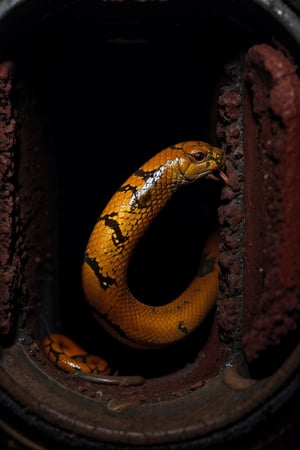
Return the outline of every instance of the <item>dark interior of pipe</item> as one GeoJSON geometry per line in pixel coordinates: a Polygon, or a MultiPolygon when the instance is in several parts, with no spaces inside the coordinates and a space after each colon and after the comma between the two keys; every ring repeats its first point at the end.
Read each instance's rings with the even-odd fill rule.
{"type": "MultiPolygon", "coordinates": [[[[177,347],[146,356],[115,343],[100,330],[86,306],[82,293],[80,275],[82,257],[89,234],[99,214],[115,190],[131,173],[156,152],[169,145],[183,140],[198,139],[216,143],[216,101],[224,76],[224,66],[234,58],[241,57],[252,44],[271,40],[269,29],[276,26],[274,20],[261,15],[257,18],[254,9],[239,10],[239,16],[229,9],[225,11],[221,2],[216,2],[216,9],[208,7],[202,10],[196,1],[190,9],[178,4],[129,5],[99,4],[89,8],[80,1],[44,15],[42,20],[25,27],[28,14],[23,8],[18,12],[25,20],[2,53],[14,62],[16,69],[15,105],[26,100],[26,109],[38,105],[39,119],[47,145],[42,149],[44,169],[47,173],[44,185],[32,186],[30,180],[25,181],[24,168],[20,166],[21,190],[40,189],[43,197],[42,214],[52,231],[48,246],[51,256],[41,270],[45,273],[43,285],[35,286],[41,301],[41,323],[36,329],[37,335],[59,330],[73,337],[89,350],[112,358],[112,364],[121,371],[141,371],[148,377],[171,373],[194,361],[199,351],[208,341],[206,334],[211,328],[215,316],[210,316],[201,331],[177,347]],[[254,16],[262,24],[250,23],[254,16]]],[[[129,275],[130,288],[147,303],[161,303],[175,296],[187,285],[197,265],[198,255],[211,226],[215,222],[221,186],[209,182],[187,188],[179,194],[158,219],[135,254],[129,275]]],[[[217,371],[213,352],[205,369],[209,373],[217,371]]],[[[41,224],[35,242],[45,238],[45,226],[41,224]]],[[[26,129],[23,129],[20,151],[26,151],[26,129]]]]}

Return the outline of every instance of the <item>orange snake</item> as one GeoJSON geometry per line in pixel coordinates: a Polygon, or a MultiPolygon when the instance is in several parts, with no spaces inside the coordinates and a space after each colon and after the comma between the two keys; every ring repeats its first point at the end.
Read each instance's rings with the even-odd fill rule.
{"type": "MultiPolygon", "coordinates": [[[[187,141],[169,147],[157,154],[131,175],[112,197],[98,219],[87,244],[82,269],[82,283],[85,296],[96,318],[108,332],[120,341],[135,348],[146,349],[160,348],[175,343],[188,335],[199,326],[215,303],[218,290],[218,232],[213,232],[205,245],[197,274],[187,289],[174,300],[163,306],[151,306],[142,303],[133,296],[127,285],[127,272],[132,254],[138,242],[162,208],[180,187],[206,176],[214,178],[213,171],[217,171],[227,184],[228,179],[221,169],[226,157],[222,150],[200,141],[187,141]]],[[[43,344],[45,352],[51,361],[65,371],[78,370],[100,374],[109,374],[108,364],[99,357],[89,355],[69,339],[57,333],[46,337],[43,344]]]]}

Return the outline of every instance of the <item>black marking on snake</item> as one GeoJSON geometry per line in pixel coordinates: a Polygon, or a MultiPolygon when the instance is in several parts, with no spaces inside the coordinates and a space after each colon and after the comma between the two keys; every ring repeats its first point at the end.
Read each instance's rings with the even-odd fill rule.
{"type": "Polygon", "coordinates": [[[103,290],[107,289],[114,284],[116,285],[116,280],[111,277],[107,275],[106,276],[101,273],[102,269],[95,258],[90,258],[86,253],[84,257],[84,262],[86,262],[91,268],[98,279],[103,290]]]}
{"type": "Polygon", "coordinates": [[[118,192],[132,192],[133,196],[134,196],[135,200],[131,207],[132,211],[136,208],[142,209],[144,208],[148,208],[151,202],[151,194],[150,189],[144,192],[143,195],[139,196],[138,193],[141,188],[136,187],[129,184],[125,184],[127,185],[122,185],[118,190],[118,192]]]}
{"type": "Polygon", "coordinates": [[[177,305],[176,308],[177,311],[181,311],[186,305],[190,304],[190,301],[188,300],[184,300],[184,301],[181,305],[177,305]]]}
{"type": "Polygon", "coordinates": [[[140,188],[133,186],[129,184],[125,184],[127,185],[123,185],[117,190],[120,192],[130,192],[130,190],[135,198],[135,201],[133,205],[133,210],[136,206],[140,209],[144,208],[149,207],[149,206],[151,199],[151,193],[149,189],[146,193],[140,197],[139,198],[137,192],[138,192],[140,188]]]}
{"type": "Polygon", "coordinates": [[[72,359],[76,360],[78,359],[82,361],[87,364],[87,360],[90,355],[87,353],[84,353],[82,354],[73,355],[72,358],[72,359]]]}
{"type": "Polygon", "coordinates": [[[148,190],[142,194],[140,197],[135,200],[137,200],[136,203],[139,209],[147,208],[150,207],[151,203],[151,192],[152,191],[148,190]]]}
{"type": "Polygon", "coordinates": [[[59,352],[55,350],[52,346],[52,345],[54,342],[49,335],[49,339],[51,342],[45,346],[44,345],[44,349],[45,351],[46,347],[49,347],[49,349],[47,353],[47,357],[50,358],[50,354],[53,354],[55,359],[55,363],[57,366],[61,355],[64,355],[64,353],[63,351],[59,352]]]}
{"type": "MultiPolygon", "coordinates": [[[[103,372],[98,368],[97,364],[96,366],[95,364],[93,368],[89,360],[91,356],[91,355],[87,353],[83,353],[83,354],[74,355],[70,357],[70,358],[76,362],[78,359],[79,363],[82,362],[87,365],[91,373],[97,374],[101,374],[103,372]]],[[[80,368],[79,370],[81,370],[80,368]]]]}
{"type": "Polygon", "coordinates": [[[103,321],[111,328],[120,336],[133,343],[134,344],[139,344],[139,342],[134,339],[130,338],[122,328],[114,323],[109,319],[107,314],[101,314],[98,310],[93,307],[91,307],[93,314],[101,320],[103,321]]]}
{"type": "Polygon", "coordinates": [[[100,216],[99,221],[104,221],[105,225],[112,229],[113,231],[112,238],[113,244],[117,247],[122,244],[128,240],[128,237],[123,235],[121,231],[120,227],[117,221],[118,220],[113,219],[113,217],[117,216],[117,212],[112,212],[112,213],[104,215],[105,216],[100,216]]]}
{"type": "Polygon", "coordinates": [[[151,177],[153,177],[155,173],[159,170],[161,166],[158,168],[153,170],[147,171],[146,171],[141,168],[135,171],[134,174],[136,176],[141,178],[146,181],[148,179],[151,177]]]}
{"type": "Polygon", "coordinates": [[[173,150],[174,149],[179,150],[183,150],[183,148],[182,144],[173,144],[168,147],[173,150]]]}
{"type": "Polygon", "coordinates": [[[214,271],[215,264],[216,262],[216,258],[212,256],[213,257],[209,257],[209,254],[205,253],[204,253],[201,258],[199,267],[198,268],[196,275],[198,277],[203,277],[214,271]]]}
{"type": "Polygon", "coordinates": [[[178,330],[181,331],[184,335],[188,335],[188,330],[184,324],[183,320],[182,322],[181,320],[178,325],[178,330]]]}
{"type": "Polygon", "coordinates": [[[118,192],[127,192],[131,191],[132,193],[136,193],[137,189],[138,188],[129,184],[125,184],[121,186],[118,190],[118,192]]]}

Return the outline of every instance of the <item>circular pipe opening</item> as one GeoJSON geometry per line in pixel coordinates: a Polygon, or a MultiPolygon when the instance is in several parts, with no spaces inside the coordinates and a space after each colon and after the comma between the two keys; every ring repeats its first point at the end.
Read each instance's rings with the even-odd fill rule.
{"type": "MultiPolygon", "coordinates": [[[[82,257],[89,233],[97,217],[115,190],[132,172],[157,151],[173,143],[194,138],[223,144],[232,155],[232,141],[220,131],[220,98],[230,87],[243,97],[243,108],[250,108],[251,94],[228,73],[228,63],[243,72],[245,54],[254,44],[284,45],[295,58],[296,44],[276,20],[252,2],[242,5],[238,2],[214,2],[205,6],[193,1],[188,7],[179,2],[114,3],[104,2],[52,2],[48,5],[20,1],[3,19],[2,34],[11,33],[13,24],[22,19],[10,40],[3,40],[3,60],[12,60],[16,69],[11,100],[17,115],[16,122],[15,171],[11,182],[17,189],[14,213],[18,223],[13,232],[13,245],[19,258],[13,298],[18,297],[19,308],[12,309],[12,328],[3,332],[13,341],[23,341],[23,348],[43,371],[73,390],[75,398],[80,393],[101,405],[101,418],[116,414],[107,405],[116,398],[123,415],[121,420],[113,418],[94,434],[87,430],[83,413],[81,425],[74,432],[91,439],[123,443],[150,444],[198,438],[208,433],[198,429],[199,421],[190,426],[186,403],[192,401],[197,412],[200,402],[209,404],[222,390],[224,364],[235,366],[235,356],[245,349],[252,377],[261,379],[256,389],[263,389],[266,375],[273,375],[294,349],[298,338],[287,332],[289,344],[281,343],[282,359],[270,369],[273,347],[268,354],[266,368],[260,355],[250,359],[249,341],[241,339],[248,316],[240,302],[231,316],[230,293],[222,291],[218,305],[201,329],[184,342],[169,349],[147,353],[129,349],[115,342],[98,327],[85,304],[81,288],[80,273],[82,257]],[[113,367],[126,374],[141,372],[150,382],[131,393],[127,390],[113,387],[100,388],[69,379],[46,361],[38,346],[44,333],[58,329],[69,335],[89,350],[110,359],[113,367]],[[153,421],[147,406],[158,411],[157,416],[166,420],[165,430],[159,436],[146,427],[135,437],[130,432],[136,411],[142,410],[141,420],[153,421]],[[169,414],[178,398],[182,400],[181,413],[184,417],[184,432],[176,428],[182,418],[169,414]],[[227,309],[221,305],[225,295],[227,309]]],[[[229,200],[225,195],[220,201],[220,187],[203,185],[183,191],[160,217],[135,255],[130,276],[132,287],[147,303],[158,290],[160,302],[176,294],[188,282],[205,236],[217,214],[217,207],[229,200]],[[167,274],[162,256],[155,251],[148,257],[155,245],[168,255],[173,252],[167,274]],[[158,258],[163,264],[150,273],[158,258]],[[177,264],[176,257],[179,261],[188,260],[191,264],[177,264]],[[157,284],[150,282],[155,276],[157,284]]],[[[233,423],[252,409],[248,406],[235,418],[220,414],[218,419],[209,426],[209,433],[233,423]]],[[[222,242],[228,245],[232,223],[222,221],[222,242]]],[[[256,119],[248,119],[247,128],[239,123],[244,137],[257,126],[256,119]]],[[[228,284],[226,261],[223,256],[223,280],[228,284]]],[[[237,402],[235,380],[231,392],[231,402],[237,402]]],[[[48,413],[39,411],[43,421],[52,423],[48,413]]],[[[246,365],[240,364],[243,378],[247,379],[246,365]]],[[[249,238],[249,233],[239,230],[241,240],[249,238]]],[[[29,363],[20,349],[14,354],[25,358],[24,367],[29,363]]],[[[70,430],[66,417],[61,428],[70,430]]],[[[250,166],[248,152],[243,170],[250,166]]],[[[248,208],[248,223],[254,219],[248,208]]],[[[204,421],[208,424],[211,418],[208,414],[204,421]]],[[[246,306],[252,302],[248,295],[246,306]]],[[[243,250],[239,257],[244,262],[243,250]]]]}

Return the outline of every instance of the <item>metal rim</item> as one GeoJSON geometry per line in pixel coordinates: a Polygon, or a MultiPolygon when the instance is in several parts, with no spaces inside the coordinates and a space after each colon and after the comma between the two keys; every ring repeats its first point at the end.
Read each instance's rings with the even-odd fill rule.
{"type": "MultiPolygon", "coordinates": [[[[212,440],[216,443],[221,441],[225,436],[229,437],[233,430],[238,428],[240,433],[245,429],[245,420],[249,415],[255,425],[266,413],[270,407],[272,397],[279,392],[297,371],[300,357],[299,345],[279,370],[267,379],[255,382],[256,395],[253,388],[238,391],[239,400],[240,404],[238,408],[232,408],[226,416],[219,415],[215,421],[207,421],[200,416],[196,420],[191,426],[186,425],[181,428],[161,430],[162,425],[155,412],[155,405],[142,414],[142,418],[146,424],[151,422],[151,429],[140,432],[141,424],[141,409],[131,405],[128,410],[128,415],[123,425],[120,413],[107,413],[106,407],[102,405],[101,410],[104,416],[108,414],[115,424],[115,428],[110,428],[112,422],[106,427],[94,419],[99,413],[99,403],[67,390],[43,373],[28,356],[22,345],[18,343],[12,347],[3,351],[1,365],[1,385],[13,397],[17,398],[24,407],[30,407],[31,411],[46,422],[63,429],[91,439],[103,442],[111,442],[116,445],[121,442],[130,445],[144,445],[159,446],[162,441],[170,445],[175,442],[197,439],[197,445],[207,447],[212,440]],[[34,380],[39,385],[39,389],[33,390],[24,381],[27,376],[28,380],[34,380]],[[83,403],[88,414],[82,421],[83,403]],[[14,370],[17,365],[20,372],[14,370]],[[47,385],[47,392],[42,389],[47,385]],[[226,431],[221,435],[219,430],[226,431]],[[77,410],[73,409],[76,402],[77,410]],[[133,422],[127,422],[130,417],[133,422]]],[[[294,31],[296,25],[300,25],[299,19],[290,14],[288,22],[275,10],[275,6],[286,6],[281,2],[273,3],[266,6],[267,2],[259,0],[253,0],[260,6],[268,10],[289,33],[300,43],[300,35],[294,31]]],[[[175,410],[178,405],[186,411],[185,420],[195,416],[195,404],[190,408],[194,401],[199,402],[199,410],[201,410],[202,396],[193,393],[193,402],[189,403],[189,398],[174,401],[169,405],[165,405],[167,413],[175,410]]],[[[0,18],[12,11],[15,7],[24,4],[25,0],[16,1],[0,5],[0,18]]],[[[226,368],[219,375],[214,382],[218,384],[223,393],[233,392],[224,382],[224,375],[226,368]]],[[[292,10],[284,9],[287,14],[292,10]]],[[[295,386],[299,386],[298,381],[295,381],[295,386]]]]}

